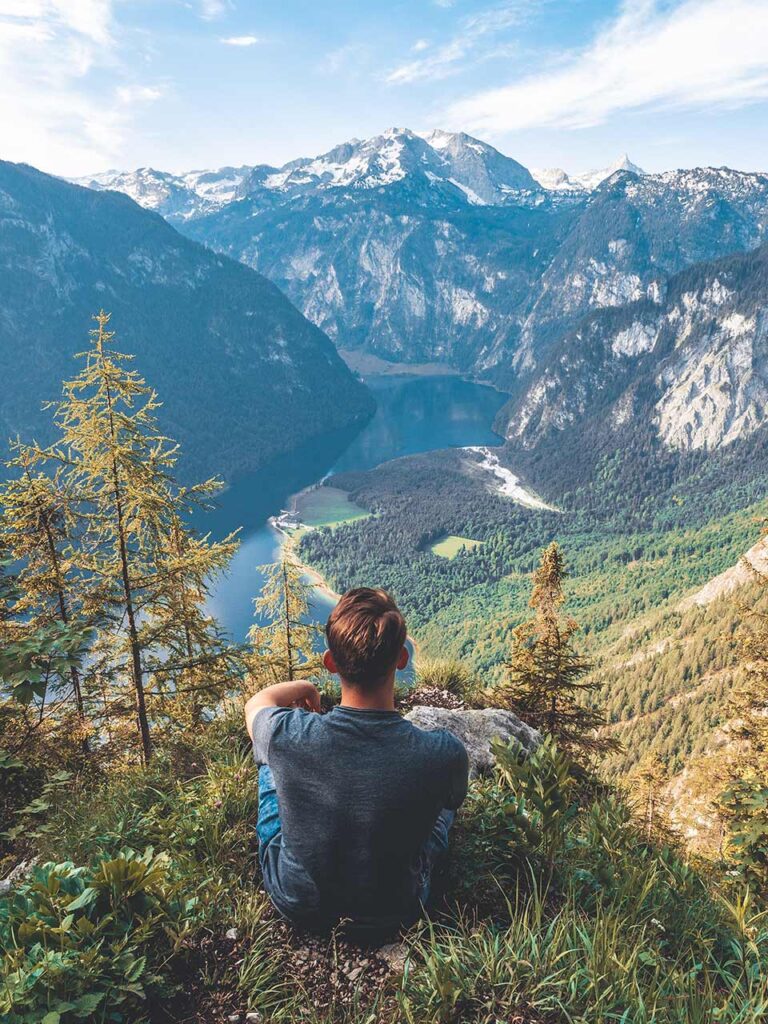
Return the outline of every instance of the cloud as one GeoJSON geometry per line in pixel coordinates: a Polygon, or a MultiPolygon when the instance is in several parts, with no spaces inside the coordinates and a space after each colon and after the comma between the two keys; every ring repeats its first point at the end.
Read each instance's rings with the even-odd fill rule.
{"type": "Polygon", "coordinates": [[[429,42],[425,39],[420,39],[415,42],[411,48],[413,52],[421,52],[429,48],[429,42]]]}
{"type": "Polygon", "coordinates": [[[116,94],[119,101],[125,105],[131,105],[141,103],[150,103],[156,101],[163,95],[163,87],[155,86],[137,85],[133,85],[119,86],[116,90],[116,94]]]}
{"type": "Polygon", "coordinates": [[[3,127],[3,156],[8,159],[22,160],[50,169],[77,172],[87,165],[100,164],[105,152],[104,138],[110,137],[116,125],[113,111],[105,103],[94,101],[81,86],[86,77],[97,67],[113,61],[112,14],[111,0],[0,0],[0,122],[3,127]]]}
{"type": "Polygon", "coordinates": [[[219,41],[226,45],[237,47],[249,47],[255,45],[260,41],[258,37],[253,35],[244,35],[240,36],[221,37],[219,41]]]}
{"type": "Polygon", "coordinates": [[[596,35],[592,42],[582,50],[561,55],[545,72],[527,76],[504,87],[479,92],[449,106],[444,122],[491,136],[517,130],[543,127],[578,129],[597,125],[622,112],[646,109],[704,109],[716,106],[737,106],[768,98],[768,2],[764,0],[688,0],[671,7],[649,0],[627,0],[616,18],[596,35]]]}
{"type": "Polygon", "coordinates": [[[136,107],[157,100],[163,91],[158,86],[120,82],[122,75],[114,16],[114,0],[0,0],[0,122],[2,126],[3,158],[24,161],[55,173],[77,175],[109,165],[122,145],[136,107]]]}
{"type": "Polygon", "coordinates": [[[363,70],[367,70],[371,60],[371,51],[368,43],[354,42],[341,46],[325,55],[319,63],[319,68],[323,73],[332,74],[346,73],[353,76],[357,75],[363,70]]]}
{"type": "MultiPolygon", "coordinates": [[[[459,72],[469,63],[474,63],[498,54],[498,48],[495,43],[496,37],[501,33],[520,23],[534,6],[534,0],[511,0],[462,19],[457,33],[443,45],[434,49],[426,56],[408,61],[395,68],[386,75],[385,80],[388,84],[397,85],[409,84],[419,80],[435,81],[459,72]]],[[[413,50],[427,49],[417,43],[413,50]]],[[[504,55],[509,54],[509,48],[505,48],[504,55]]]]}
{"type": "Polygon", "coordinates": [[[198,7],[200,17],[204,20],[215,20],[223,16],[230,6],[227,0],[199,0],[198,7]]]}

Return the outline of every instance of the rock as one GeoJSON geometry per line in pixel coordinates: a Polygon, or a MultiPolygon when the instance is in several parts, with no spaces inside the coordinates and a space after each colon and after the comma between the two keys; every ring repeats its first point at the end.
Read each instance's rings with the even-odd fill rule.
{"type": "Polygon", "coordinates": [[[377,951],[378,956],[386,963],[392,973],[401,973],[404,969],[407,957],[407,946],[403,943],[392,943],[380,947],[377,951]]]}
{"type": "Polygon", "coordinates": [[[6,878],[0,881],[0,896],[7,895],[17,882],[28,874],[37,862],[37,857],[28,861],[22,861],[13,868],[6,878]]]}
{"type": "Polygon", "coordinates": [[[363,970],[362,966],[358,966],[346,973],[350,982],[354,983],[360,976],[363,970]]]}
{"type": "Polygon", "coordinates": [[[520,743],[524,751],[529,754],[535,750],[541,741],[541,734],[523,722],[512,712],[500,709],[453,710],[423,706],[416,706],[405,717],[418,727],[426,730],[444,729],[449,731],[462,741],[469,755],[470,776],[474,777],[489,771],[494,762],[490,741],[496,738],[506,741],[514,739],[520,743]]]}
{"type": "Polygon", "coordinates": [[[238,932],[236,927],[232,927],[227,930],[225,934],[225,938],[230,939],[228,940],[236,941],[238,937],[238,932]]]}
{"type": "Polygon", "coordinates": [[[262,1024],[263,1018],[261,1013],[257,1011],[250,1011],[246,1013],[245,1020],[246,1024],[262,1024]]]}

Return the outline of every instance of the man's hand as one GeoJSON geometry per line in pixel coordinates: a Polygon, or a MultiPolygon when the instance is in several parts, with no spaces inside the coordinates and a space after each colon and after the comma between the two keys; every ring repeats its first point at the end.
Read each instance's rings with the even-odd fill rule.
{"type": "Polygon", "coordinates": [[[294,680],[269,686],[253,695],[245,705],[245,717],[248,733],[252,736],[252,725],[254,717],[259,710],[269,707],[298,707],[315,712],[320,712],[320,695],[316,686],[308,680],[294,680]]]}

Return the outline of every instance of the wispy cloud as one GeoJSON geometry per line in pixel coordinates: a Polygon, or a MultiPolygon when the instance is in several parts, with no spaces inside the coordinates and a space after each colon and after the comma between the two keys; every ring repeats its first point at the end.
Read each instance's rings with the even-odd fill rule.
{"type": "Polygon", "coordinates": [[[361,70],[367,70],[371,57],[371,48],[367,43],[359,42],[353,42],[341,46],[327,53],[320,62],[319,67],[322,72],[330,74],[336,74],[344,72],[356,76],[361,70]]]}
{"type": "Polygon", "coordinates": [[[201,18],[208,21],[217,19],[223,16],[226,11],[230,8],[230,4],[225,0],[198,0],[198,9],[201,18]]]}
{"type": "Polygon", "coordinates": [[[649,0],[627,0],[615,20],[600,31],[585,49],[560,55],[546,71],[525,77],[502,88],[479,92],[453,104],[446,113],[445,122],[490,135],[537,127],[576,129],[598,124],[622,112],[644,109],[705,109],[717,105],[738,106],[768,97],[768,2],[764,0],[688,0],[672,7],[649,0]]]}
{"type": "Polygon", "coordinates": [[[10,159],[22,159],[45,167],[76,171],[90,164],[98,165],[105,156],[105,138],[110,136],[116,125],[115,111],[108,102],[94,100],[83,87],[84,80],[97,67],[113,60],[112,15],[111,0],[0,0],[0,121],[3,127],[3,155],[10,159]]]}
{"type": "Polygon", "coordinates": [[[225,45],[237,47],[250,47],[256,44],[260,41],[258,36],[253,35],[242,35],[238,36],[222,37],[219,41],[225,45]]]}
{"type": "MultiPolygon", "coordinates": [[[[535,6],[534,0],[511,0],[463,18],[459,24],[457,33],[446,42],[428,51],[417,43],[413,50],[423,50],[424,56],[407,61],[390,71],[384,78],[387,83],[395,85],[409,84],[419,80],[439,80],[463,70],[466,66],[499,53],[498,38],[500,34],[521,23],[535,6]]],[[[508,45],[503,51],[504,55],[509,53],[508,45]]]]}
{"type": "Polygon", "coordinates": [[[160,98],[161,86],[120,81],[123,76],[116,40],[113,0],[0,0],[0,121],[2,125],[3,157],[23,161],[64,174],[78,174],[106,165],[121,146],[136,107],[160,98]],[[105,74],[116,80],[110,87],[104,88],[105,74]]]}
{"type": "Polygon", "coordinates": [[[117,87],[116,94],[119,101],[127,106],[144,103],[151,103],[161,98],[164,92],[162,86],[153,86],[133,84],[117,87]]]}

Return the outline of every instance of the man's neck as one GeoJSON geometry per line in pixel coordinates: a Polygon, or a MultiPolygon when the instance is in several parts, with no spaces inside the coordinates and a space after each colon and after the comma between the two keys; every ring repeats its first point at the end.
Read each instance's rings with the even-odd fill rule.
{"type": "Polygon", "coordinates": [[[359,710],[395,711],[394,694],[394,677],[374,689],[368,690],[350,685],[341,680],[341,702],[342,706],[359,710]]]}

